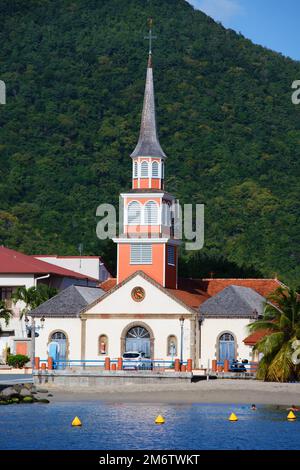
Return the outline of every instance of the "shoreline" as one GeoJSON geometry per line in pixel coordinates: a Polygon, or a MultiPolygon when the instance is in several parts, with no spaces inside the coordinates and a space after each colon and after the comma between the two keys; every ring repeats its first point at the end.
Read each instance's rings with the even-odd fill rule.
{"type": "Polygon", "coordinates": [[[55,403],[89,401],[100,401],[108,403],[118,402],[127,403],[164,403],[175,404],[210,403],[259,404],[283,406],[300,405],[300,383],[273,383],[248,380],[243,380],[217,379],[219,380],[203,381],[186,385],[137,385],[133,383],[129,385],[123,386],[121,390],[114,386],[103,387],[101,390],[90,388],[88,390],[83,388],[77,391],[52,387],[47,388],[54,395],[50,398],[50,402],[55,403]]]}

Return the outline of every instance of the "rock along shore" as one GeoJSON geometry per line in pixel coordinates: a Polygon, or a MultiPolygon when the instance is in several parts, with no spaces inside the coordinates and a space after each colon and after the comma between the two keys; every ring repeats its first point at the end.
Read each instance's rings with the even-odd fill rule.
{"type": "MultiPolygon", "coordinates": [[[[0,405],[19,404],[47,403],[51,402],[46,398],[40,398],[39,393],[48,394],[48,390],[44,389],[38,389],[35,385],[26,383],[27,384],[17,384],[3,388],[0,392],[0,405]]],[[[50,393],[48,396],[52,396],[50,393]]]]}

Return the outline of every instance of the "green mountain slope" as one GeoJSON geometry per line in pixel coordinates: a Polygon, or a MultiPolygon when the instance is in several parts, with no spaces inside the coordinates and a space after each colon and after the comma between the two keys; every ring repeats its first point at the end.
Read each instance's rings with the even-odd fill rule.
{"type": "MultiPolygon", "coordinates": [[[[231,30],[227,30],[182,0],[27,0],[0,2],[0,78],[6,82],[8,93],[6,105],[0,107],[0,243],[31,253],[44,252],[77,254],[78,243],[83,243],[85,254],[103,254],[107,261],[114,264],[114,248],[110,242],[100,242],[96,236],[96,207],[103,202],[117,203],[119,193],[129,188],[131,176],[131,160],[129,156],[137,141],[144,86],[147,46],[144,36],[147,31],[147,18],[153,15],[157,39],[154,45],[154,68],[160,141],[167,155],[166,187],[184,202],[206,203],[206,242],[203,254],[214,259],[222,258],[236,266],[253,266],[265,276],[279,275],[284,281],[297,284],[300,278],[300,242],[299,237],[300,191],[299,177],[300,107],[291,103],[291,83],[300,77],[300,64],[252,43],[231,30]]],[[[202,254],[183,253],[184,272],[190,275],[206,274],[201,267],[202,254]]]]}

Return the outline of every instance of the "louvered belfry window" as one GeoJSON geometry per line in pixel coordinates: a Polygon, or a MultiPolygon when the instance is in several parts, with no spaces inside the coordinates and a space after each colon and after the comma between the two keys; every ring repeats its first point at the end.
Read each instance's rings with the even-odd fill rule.
{"type": "Polygon", "coordinates": [[[159,167],[158,162],[154,161],[152,164],[152,177],[154,178],[158,178],[159,176],[159,167]]]}
{"type": "Polygon", "coordinates": [[[143,161],[141,164],[141,177],[143,178],[147,178],[148,176],[148,163],[147,161],[143,161]]]}
{"type": "Polygon", "coordinates": [[[145,224],[154,225],[158,224],[158,208],[157,204],[153,201],[150,201],[145,204],[144,213],[144,222],[145,224]]]}
{"type": "Polygon", "coordinates": [[[133,264],[152,264],[152,246],[151,244],[147,244],[137,243],[138,244],[133,244],[131,245],[130,258],[130,263],[133,264]]]}
{"type": "Polygon", "coordinates": [[[141,207],[139,203],[135,201],[132,202],[128,204],[128,224],[140,224],[141,222],[141,207]]]}

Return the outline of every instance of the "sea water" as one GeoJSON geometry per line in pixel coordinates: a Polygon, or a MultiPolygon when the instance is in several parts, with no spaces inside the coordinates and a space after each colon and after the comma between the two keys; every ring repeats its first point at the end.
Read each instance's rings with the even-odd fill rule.
{"type": "Polygon", "coordinates": [[[32,404],[0,406],[0,449],[82,449],[99,450],[168,449],[173,450],[182,449],[186,450],[239,449],[300,449],[300,416],[296,421],[290,422],[286,419],[287,413],[286,409],[269,406],[258,405],[256,411],[252,411],[248,405],[222,404],[162,404],[104,403],[100,401],[74,402],[43,404],[32,404]],[[72,427],[71,423],[76,414],[82,421],[82,427],[72,427]],[[157,426],[154,422],[158,414],[164,415],[165,424],[157,426]],[[232,411],[238,416],[238,422],[229,422],[228,418],[232,411]]]}

